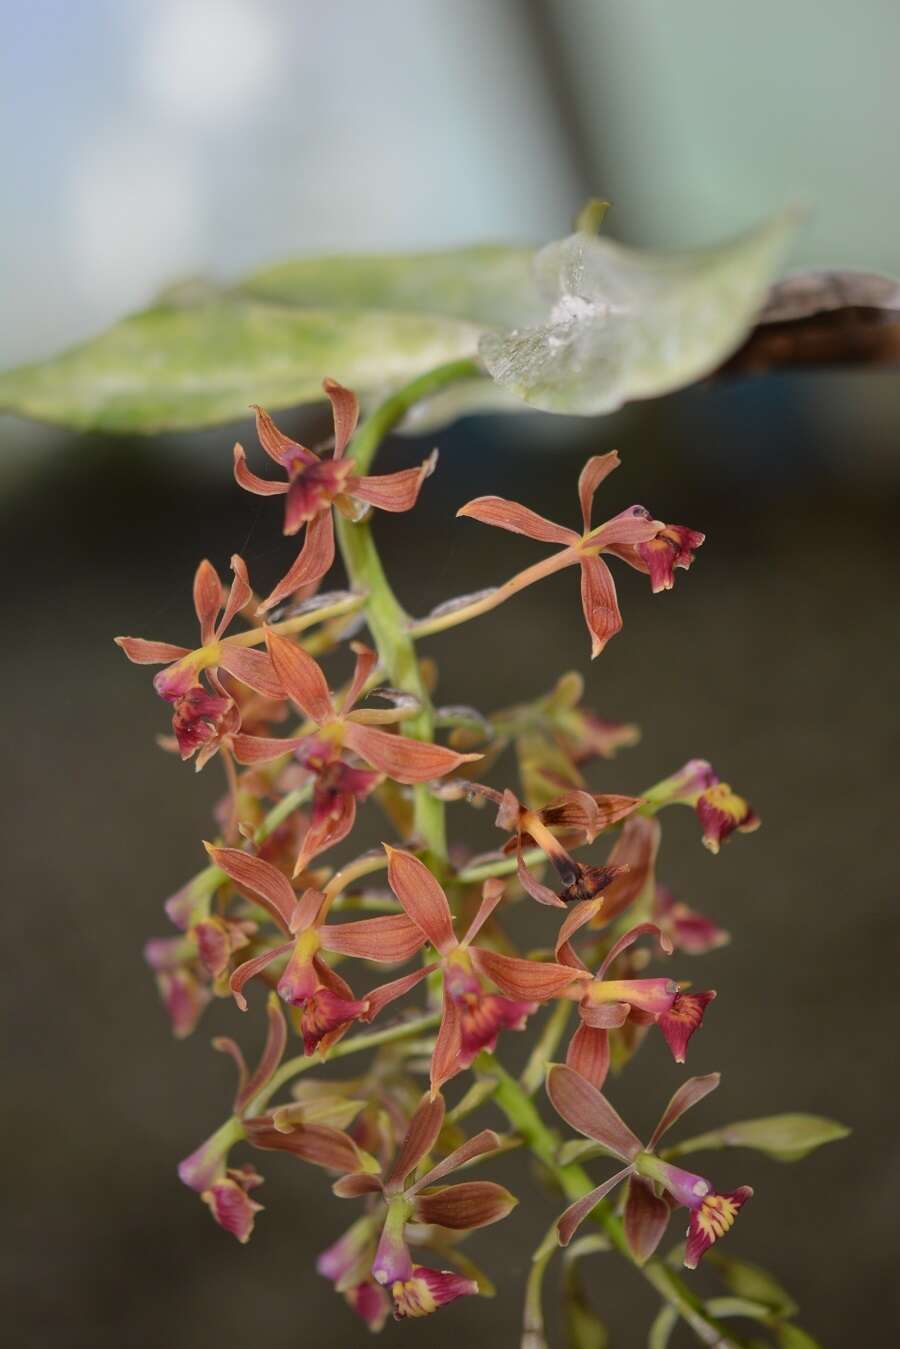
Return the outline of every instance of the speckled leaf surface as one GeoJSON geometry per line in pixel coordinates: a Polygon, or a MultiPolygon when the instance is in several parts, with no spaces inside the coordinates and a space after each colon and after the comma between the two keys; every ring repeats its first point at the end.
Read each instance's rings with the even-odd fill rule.
{"type": "Polygon", "coordinates": [[[522,246],[482,245],[451,250],[391,255],[343,255],[303,258],[277,264],[253,273],[240,284],[239,292],[268,301],[313,308],[370,308],[400,312],[438,315],[467,320],[488,327],[508,327],[540,320],[545,307],[532,270],[536,249],[522,246]]]}
{"type": "Polygon", "coordinates": [[[456,318],[360,309],[305,310],[231,297],[187,307],[163,306],[129,317],[98,337],[45,361],[0,374],[0,409],[44,421],[84,429],[148,433],[218,424],[245,416],[251,402],[276,409],[321,399],[322,376],[330,375],[365,395],[377,396],[442,363],[474,354],[481,328],[456,318]]]}
{"type": "Polygon", "coordinates": [[[537,280],[550,308],[542,323],[484,335],[479,351],[494,380],[533,405],[547,411],[585,415],[611,412],[627,401],[661,395],[691,383],[712,371],[740,345],[764,304],[773,275],[795,221],[786,214],[731,242],[690,253],[670,254],[632,250],[607,239],[580,232],[540,250],[535,263],[537,280]]]}

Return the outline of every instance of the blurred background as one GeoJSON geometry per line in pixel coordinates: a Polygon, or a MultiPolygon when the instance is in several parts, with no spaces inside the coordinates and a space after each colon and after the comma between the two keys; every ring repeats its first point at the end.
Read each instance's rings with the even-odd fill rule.
{"type": "MultiPolygon", "coordinates": [[[[609,231],[633,244],[709,243],[794,200],[812,208],[790,263],[899,271],[900,12],[892,0],[666,4],[664,0],[396,0],[376,6],[347,0],[35,0],[4,5],[4,195],[1,354],[4,365],[39,358],[96,331],[173,281],[200,273],[223,279],[301,252],[421,248],[480,240],[541,241],[563,235],[586,195],[610,196],[609,231]]],[[[764,830],[709,858],[686,811],[667,824],[661,874],[677,895],[735,932],[695,977],[723,990],[691,1052],[692,1071],[726,1070],[722,1089],[698,1125],[797,1108],[839,1117],[855,1134],[792,1169],[742,1152],[709,1160],[719,1184],[753,1183],[757,1193],[728,1245],[775,1271],[801,1304],[800,1320],[828,1346],[890,1344],[896,1337],[897,1093],[895,1075],[897,636],[895,614],[900,398],[894,371],[833,372],[719,381],[600,420],[473,417],[440,435],[441,465],[415,514],[378,527],[388,566],[411,613],[502,579],[541,550],[452,518],[462,501],[495,490],[572,522],[575,477],[584,455],[619,447],[625,466],[602,490],[609,515],[635,500],[709,534],[695,569],[672,594],[651,598],[643,578],[617,571],[626,630],[591,668],[571,575],[557,576],[475,626],[431,640],[444,700],[490,708],[540,693],[567,667],[588,675],[588,702],[604,717],[641,723],[643,743],[594,775],[597,790],[638,791],[695,755],[707,757],[763,814],[764,830]]],[[[90,437],[0,420],[0,522],[8,576],[6,837],[12,856],[7,975],[6,1187],[14,1234],[2,1270],[16,1301],[13,1343],[112,1346],[364,1345],[369,1338],[311,1264],[347,1222],[319,1172],[267,1158],[267,1209],[247,1250],[225,1237],[174,1175],[174,1164],[221,1119],[231,1093],[227,1064],[208,1050],[208,1036],[235,1025],[230,1007],[216,1006],[192,1041],[173,1044],[140,953],[144,938],[167,929],[159,905],[203,860],[198,847],[220,786],[215,763],[200,778],[153,746],[166,718],[143,673],[126,665],[109,638],[120,631],[180,642],[191,635],[190,575],[203,554],[223,570],[236,547],[265,584],[287,561],[274,505],[241,494],[230,479],[231,443],[254,443],[249,424],[155,440],[90,437]]],[[[437,1316],[425,1332],[435,1349],[468,1336],[515,1346],[529,1256],[558,1207],[513,1155],[495,1169],[526,1200],[514,1220],[472,1242],[500,1287],[494,1302],[463,1301],[437,1316]]],[[[622,1349],[640,1344],[651,1315],[640,1279],[599,1256],[588,1267],[592,1298],[622,1349]]],[[[680,1073],[649,1043],[614,1099],[639,1130],[651,1123],[680,1073]]],[[[415,462],[432,443],[394,439],[379,460],[386,470],[415,462]]],[[[324,430],[319,416],[297,411],[280,422],[301,439],[324,430]]],[[[386,1345],[417,1331],[388,1325],[386,1345]]]]}

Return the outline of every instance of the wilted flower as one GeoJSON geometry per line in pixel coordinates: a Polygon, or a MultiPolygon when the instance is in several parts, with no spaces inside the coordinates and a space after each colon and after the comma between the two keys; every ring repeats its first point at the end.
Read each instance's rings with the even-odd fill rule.
{"type": "Polygon", "coordinates": [[[513,792],[507,788],[503,793],[475,783],[466,786],[468,794],[487,798],[498,805],[496,825],[513,836],[504,846],[504,851],[516,853],[518,881],[531,897],[548,906],[562,907],[573,901],[595,897],[608,886],[619,873],[619,867],[597,867],[584,864],[573,858],[552,830],[557,829],[567,837],[580,843],[592,842],[599,832],[629,815],[641,802],[637,798],[615,795],[596,795],[580,790],[565,793],[538,810],[523,806],[513,792]],[[531,846],[540,846],[560,877],[563,887],[559,894],[538,881],[526,865],[522,850],[531,846]]]}
{"type": "Polygon", "coordinates": [[[689,568],[694,550],[702,544],[705,536],[680,526],[671,526],[652,518],[643,506],[632,506],[596,528],[592,527],[592,507],[595,490],[620,463],[617,451],[589,458],[580,476],[578,488],[583,524],[583,534],[556,524],[517,503],[494,496],[483,496],[468,503],[456,513],[543,542],[563,545],[562,550],[520,574],[496,593],[495,603],[504,591],[512,594],[547,575],[573,565],[580,565],[582,606],[592,645],[592,659],[601,653],[608,640],[623,627],[613,578],[601,554],[608,551],[650,575],[653,589],[671,588],[674,567],[689,568]]]}
{"type": "Polygon", "coordinates": [[[280,432],[265,409],[255,406],[258,437],[265,452],[286,472],[286,481],[269,481],[250,472],[242,445],[234,446],[234,474],[239,486],[259,496],[286,495],[284,534],[295,535],[304,525],[308,527],[304,544],[295,562],[260,606],[260,613],[268,610],[304,586],[318,581],[331,567],[334,557],[334,532],[331,510],[332,504],[353,520],[371,506],[391,512],[404,512],[414,507],[422,482],[434,469],[436,458],[434,454],[415,469],[374,476],[355,475],[352,459],[343,458],[358,421],[359,411],[357,396],[330,378],[322,386],[331,403],[334,422],[334,456],[328,460],[280,432]]]}
{"type": "Polygon", "coordinates": [[[547,1075],[547,1091],[554,1108],[575,1130],[595,1141],[627,1165],[608,1180],[567,1208],[557,1224],[560,1243],[566,1245],[592,1209],[623,1180],[630,1179],[624,1219],[626,1236],[634,1254],[641,1263],[653,1254],[667,1227],[672,1207],[685,1206],[691,1211],[683,1264],[694,1269],[707,1249],[730,1229],[739,1210],[754,1192],[747,1185],[727,1193],[718,1193],[707,1179],[666,1163],[654,1154],[660,1139],[681,1115],[718,1086],[719,1073],[690,1079],[674,1093],[645,1148],[599,1091],[571,1067],[555,1064],[547,1075]]]}

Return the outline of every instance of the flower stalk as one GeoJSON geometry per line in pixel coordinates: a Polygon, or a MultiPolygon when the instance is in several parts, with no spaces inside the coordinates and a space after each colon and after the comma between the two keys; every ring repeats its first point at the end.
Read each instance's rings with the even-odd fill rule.
{"type": "MultiPolygon", "coordinates": [[[[365,1201],[365,1213],[318,1258],[317,1269],[373,1331],[388,1317],[420,1318],[492,1284],[456,1247],[466,1233],[508,1218],[518,1200],[491,1179],[444,1184],[448,1174],[517,1146],[527,1147],[570,1203],[539,1250],[526,1292],[526,1343],[542,1344],[541,1280],[549,1256],[589,1217],[605,1235],[576,1242],[568,1261],[608,1248],[624,1257],[663,1301],[662,1326],[680,1316],[703,1345],[734,1349],[743,1343],[721,1323],[735,1299],[703,1301],[657,1251],[674,1208],[690,1212],[684,1262],[689,1271],[728,1232],[753,1190],[718,1191],[708,1179],[673,1165],[671,1159],[712,1139],[743,1140],[790,1160],[846,1132],[829,1121],[798,1115],[747,1121],[659,1151],[662,1134],[718,1085],[718,1073],[682,1081],[644,1145],[601,1093],[609,1068],[625,1066],[655,1025],[680,1065],[714,991],[697,992],[677,973],[643,974],[647,960],[704,954],[729,936],[656,882],[662,813],[673,804],[693,807],[709,852],[758,827],[759,815],[704,760],[693,760],[639,797],[590,791],[581,765],[635,743],[637,728],[607,722],[579,706],[585,681],[565,674],[550,693],[490,717],[477,708],[433,708],[415,642],[483,614],[555,571],[577,567],[592,659],[623,626],[608,555],[645,574],[655,595],[691,566],[704,535],[633,506],[594,526],[593,497],[620,460],[615,451],[589,458],[578,481],[581,529],[555,524],[515,501],[480,496],[457,513],[559,548],[500,586],[413,622],[402,608],[379,556],[367,512],[411,510],[436,458],[399,473],[369,475],[381,440],[418,402],[483,373],[472,359],[439,366],[392,395],[358,428],[358,400],[334,379],[323,382],[335,422],[332,458],[291,440],[257,407],[260,444],[283,473],[279,480],[256,476],[241,445],[233,452],[236,482],[256,495],[284,497],[284,533],[302,537],[297,559],[256,611],[265,614],[286,600],[301,606],[286,617],[227,636],[229,624],[256,604],[244,561],[235,555],[227,593],[209,561],[198,566],[192,590],[201,643],[195,650],[140,638],[116,639],[133,663],[163,665],[154,688],[171,705],[178,749],[199,767],[219,752],[230,791],[218,823],[226,844],[207,844],[212,862],[165,905],[179,935],[150,941],[145,952],[177,1036],[190,1034],[213,996],[231,996],[244,1012],[267,983],[265,1044],[252,1072],[234,1039],[213,1042],[235,1062],[239,1079],[230,1117],[179,1169],[225,1231],[245,1243],[263,1206],[250,1194],[264,1181],[251,1164],[232,1165],[231,1149],[281,1150],[331,1173],[335,1197],[365,1201]],[[445,802],[493,803],[506,840],[502,853],[473,858],[448,846],[445,802]],[[371,797],[386,813],[385,848],[335,864],[326,855],[353,833],[358,811],[371,797]],[[376,650],[354,641],[355,670],[337,694],[318,660],[342,640],[346,617],[363,614],[376,650]],[[510,931],[506,877],[552,926],[538,953],[521,953],[510,931]],[[520,1031],[543,1004],[552,1004],[518,1081],[504,1068],[497,1043],[520,1031]],[[347,960],[400,967],[414,965],[357,994],[343,976],[347,960]],[[512,1133],[463,1135],[460,1123],[485,1106],[500,1109],[512,1133]],[[350,1033],[417,989],[425,1007],[383,1028],[350,1033]],[[338,543],[352,593],[310,601],[331,566],[338,543]],[[588,1141],[562,1145],[535,1102],[542,1085],[559,1116],[588,1141]],[[310,1076],[323,1063],[359,1055],[366,1063],[349,1081],[310,1076]],[[521,782],[494,787],[484,779],[513,745],[521,782]],[[618,1158],[620,1169],[596,1185],[580,1161],[597,1156],[618,1158]],[[471,1070],[470,1085],[449,1115],[442,1094],[445,1082],[471,1070]],[[592,847],[598,838],[612,849],[594,862],[577,861],[569,850],[592,847]],[[284,1057],[290,1030],[301,1036],[305,1053],[284,1057]],[[291,735],[277,732],[294,708],[302,717],[291,735]],[[622,1217],[605,1196],[624,1185],[622,1217]],[[412,1256],[416,1245],[429,1247],[439,1267],[412,1256]],[[574,1009],[578,1027],[563,1045],[574,1009]],[[290,1100],[272,1104],[290,1083],[290,1100]]],[[[586,1314],[577,1279],[568,1279],[569,1306],[586,1314]]]]}

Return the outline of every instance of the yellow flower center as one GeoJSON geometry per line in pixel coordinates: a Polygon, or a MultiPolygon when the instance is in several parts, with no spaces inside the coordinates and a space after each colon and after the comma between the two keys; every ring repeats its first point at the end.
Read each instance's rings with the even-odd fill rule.
{"type": "Polygon", "coordinates": [[[738,1206],[726,1196],[711,1194],[704,1199],[696,1215],[696,1221],[702,1233],[710,1242],[714,1242],[723,1236],[732,1226],[738,1211],[738,1206]]]}

